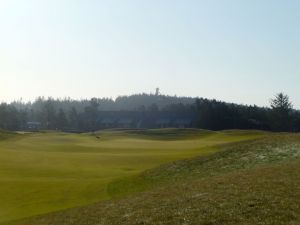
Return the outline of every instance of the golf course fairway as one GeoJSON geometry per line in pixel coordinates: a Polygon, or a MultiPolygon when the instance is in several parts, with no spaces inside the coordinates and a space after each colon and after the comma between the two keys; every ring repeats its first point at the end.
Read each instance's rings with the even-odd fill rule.
{"type": "Polygon", "coordinates": [[[159,130],[115,130],[81,134],[73,134],[57,132],[23,133],[0,134],[0,223],[6,222],[69,208],[86,205],[112,198],[107,190],[108,185],[116,180],[134,176],[146,170],[154,168],[162,164],[174,161],[212,153],[217,151],[221,145],[244,141],[258,138],[264,135],[264,132],[248,131],[229,131],[217,132],[188,129],[163,129],[159,130]]]}

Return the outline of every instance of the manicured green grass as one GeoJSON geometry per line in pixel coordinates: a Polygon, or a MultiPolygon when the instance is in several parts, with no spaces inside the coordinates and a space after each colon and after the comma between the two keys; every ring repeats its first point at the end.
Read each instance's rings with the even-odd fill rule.
{"type": "MultiPolygon", "coordinates": [[[[91,205],[48,214],[27,220],[17,222],[18,225],[139,225],[227,225],[300,225],[300,135],[294,134],[267,134],[264,138],[246,142],[223,145],[216,153],[165,164],[151,170],[146,171],[136,177],[131,186],[128,179],[119,182],[129,189],[143,183],[148,185],[144,192],[133,194],[123,198],[106,201],[91,205]]],[[[222,132],[222,136],[229,133],[234,136],[235,131],[222,132]]]]}
{"type": "Polygon", "coordinates": [[[86,205],[136,191],[135,189],[128,189],[122,192],[123,182],[118,189],[117,185],[120,180],[129,180],[146,170],[153,168],[165,163],[197,156],[210,154],[219,150],[219,146],[226,144],[259,138],[266,134],[254,131],[246,133],[239,131],[214,132],[198,130],[187,130],[166,129],[162,130],[152,130],[138,131],[134,130],[122,131],[123,130],[100,132],[89,134],[70,134],[54,132],[49,132],[26,134],[16,134],[0,131],[0,222],[5,222],[74,207],[86,205]]]}

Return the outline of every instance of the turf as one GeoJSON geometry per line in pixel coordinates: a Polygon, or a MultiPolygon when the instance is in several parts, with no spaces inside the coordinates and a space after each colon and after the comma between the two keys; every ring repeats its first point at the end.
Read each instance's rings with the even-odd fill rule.
{"type": "MultiPolygon", "coordinates": [[[[137,177],[140,173],[166,163],[197,156],[211,154],[219,150],[221,145],[255,139],[264,136],[264,133],[253,131],[245,133],[241,131],[214,132],[198,130],[186,130],[165,129],[161,130],[147,130],[143,131],[129,130],[106,131],[87,134],[71,134],[52,132],[18,134],[0,131],[0,140],[0,223],[34,216],[79,206],[83,206],[118,196],[124,196],[137,190],[128,185],[133,177],[137,177]]],[[[138,190],[145,190],[144,186],[138,188],[138,190]]]]}
{"type": "MultiPolygon", "coordinates": [[[[222,146],[217,153],[207,155],[165,164],[138,175],[139,181],[132,186],[138,183],[149,183],[148,189],[143,192],[129,195],[128,197],[102,202],[88,206],[66,210],[18,222],[17,224],[28,225],[115,225],[121,224],[128,225],[179,225],[183,224],[194,225],[228,225],[232,224],[239,225],[300,225],[300,135],[290,134],[268,134],[262,139],[222,146]]],[[[130,187],[128,179],[126,184],[130,187]]]]}

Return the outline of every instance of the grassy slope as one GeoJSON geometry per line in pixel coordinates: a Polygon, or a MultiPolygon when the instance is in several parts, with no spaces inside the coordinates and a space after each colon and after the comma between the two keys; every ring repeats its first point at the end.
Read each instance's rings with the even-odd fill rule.
{"type": "Polygon", "coordinates": [[[300,135],[284,134],[275,135],[271,134],[264,139],[245,143],[235,144],[223,147],[223,151],[207,156],[166,164],[155,169],[147,171],[140,176],[139,181],[150,184],[153,188],[149,191],[133,195],[126,198],[118,199],[91,205],[87,207],[77,208],[31,219],[19,223],[23,225],[92,225],[135,224],[154,225],[166,224],[175,225],[187,224],[224,225],[228,224],[243,225],[264,224],[281,225],[293,225],[300,224],[300,135]]]}
{"type": "MultiPolygon", "coordinates": [[[[259,137],[263,134],[257,132],[245,133],[240,131],[230,132],[211,132],[195,130],[170,130],[133,131],[110,131],[93,134],[72,134],[56,133],[16,134],[1,132],[0,137],[5,137],[0,143],[0,222],[18,219],[77,206],[87,205],[98,201],[108,199],[118,194],[118,190],[123,190],[124,183],[120,182],[120,188],[115,180],[125,179],[125,185],[131,180],[127,177],[133,177],[146,170],[171,161],[202,155],[217,151],[219,145],[241,141],[259,137]]],[[[128,188],[126,192],[131,192],[136,190],[128,188]]]]}
{"type": "Polygon", "coordinates": [[[17,138],[19,135],[16,133],[7,131],[0,129],[0,141],[9,140],[7,139],[17,138]]]}

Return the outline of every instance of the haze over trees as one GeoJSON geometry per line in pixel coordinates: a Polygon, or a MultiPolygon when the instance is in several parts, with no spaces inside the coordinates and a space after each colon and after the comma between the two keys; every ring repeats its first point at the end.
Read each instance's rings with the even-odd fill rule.
{"type": "MultiPolygon", "coordinates": [[[[300,131],[300,115],[299,111],[293,109],[288,96],[282,93],[277,94],[271,101],[270,108],[229,103],[201,98],[181,97],[161,95],[157,89],[156,94],[139,94],[128,96],[121,96],[114,100],[106,98],[93,98],[89,100],[58,99],[39,97],[33,102],[26,103],[18,101],[9,104],[5,103],[0,104],[0,128],[10,130],[21,130],[26,129],[27,122],[32,121],[41,123],[41,129],[60,130],[93,131],[101,128],[99,125],[99,121],[108,115],[116,115],[123,120],[129,118],[138,119],[146,114],[148,118],[161,118],[168,119],[168,117],[185,119],[189,117],[193,120],[191,126],[204,129],[218,130],[229,129],[257,129],[279,131],[300,131]]],[[[144,128],[148,128],[146,124],[144,128]]]]}

